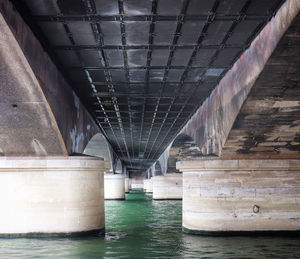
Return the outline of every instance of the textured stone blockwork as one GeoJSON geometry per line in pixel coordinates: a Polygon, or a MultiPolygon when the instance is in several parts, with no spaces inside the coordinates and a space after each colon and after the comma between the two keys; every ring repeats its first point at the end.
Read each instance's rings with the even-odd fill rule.
{"type": "Polygon", "coordinates": [[[188,161],[178,162],[177,168],[183,171],[183,229],[194,231],[201,233],[210,233],[234,231],[291,231],[300,230],[300,160],[204,160],[196,161],[188,161]]]}
{"type": "Polygon", "coordinates": [[[104,195],[105,199],[114,199],[121,200],[125,199],[125,176],[120,174],[105,174],[104,179],[104,195]]]}
{"type": "Polygon", "coordinates": [[[164,176],[155,176],[152,178],[153,184],[153,199],[159,199],[157,200],[164,199],[182,199],[182,174],[167,174],[164,176]]]}
{"type": "Polygon", "coordinates": [[[0,221],[0,234],[8,235],[29,234],[70,234],[80,232],[95,231],[104,229],[104,203],[103,180],[103,160],[98,158],[86,157],[58,157],[44,158],[38,157],[30,158],[8,158],[2,157],[0,160],[0,202],[1,206],[0,221]]]}

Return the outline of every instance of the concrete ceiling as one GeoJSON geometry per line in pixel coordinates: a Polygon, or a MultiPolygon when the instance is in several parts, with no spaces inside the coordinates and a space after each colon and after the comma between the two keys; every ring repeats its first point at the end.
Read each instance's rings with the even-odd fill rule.
{"type": "Polygon", "coordinates": [[[245,49],[285,0],[153,0],[18,0],[14,0],[16,6],[62,71],[93,116],[116,152],[129,170],[142,171],[150,167],[157,159],[245,49]]]}

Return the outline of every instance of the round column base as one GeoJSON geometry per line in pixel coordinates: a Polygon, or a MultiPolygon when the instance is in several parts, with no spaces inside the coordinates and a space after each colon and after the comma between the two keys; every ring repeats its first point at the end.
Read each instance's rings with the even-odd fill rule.
{"type": "Polygon", "coordinates": [[[164,176],[156,176],[152,177],[152,183],[153,189],[152,187],[153,193],[153,199],[156,200],[181,200],[182,198],[182,174],[167,174],[164,176]]]}
{"type": "Polygon", "coordinates": [[[183,171],[183,213],[182,219],[184,232],[206,235],[268,235],[271,233],[291,234],[300,231],[300,194],[299,190],[300,182],[300,161],[284,159],[280,160],[212,160],[202,160],[186,161],[180,162],[178,167],[183,171]]]}
{"type": "Polygon", "coordinates": [[[0,219],[0,235],[5,236],[65,236],[97,233],[105,228],[103,179],[104,163],[102,159],[91,157],[15,157],[0,157],[0,204],[1,208],[0,219]]]}
{"type": "Polygon", "coordinates": [[[120,174],[105,174],[104,177],[104,196],[105,200],[124,200],[125,198],[125,176],[120,174]]]}

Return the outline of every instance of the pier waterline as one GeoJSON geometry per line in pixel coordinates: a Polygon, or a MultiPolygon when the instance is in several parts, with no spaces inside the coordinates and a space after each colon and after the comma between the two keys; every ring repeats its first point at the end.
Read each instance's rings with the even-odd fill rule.
{"type": "Polygon", "coordinates": [[[298,236],[300,228],[300,0],[163,0],[0,0],[0,238],[12,238],[0,240],[0,257],[82,257],[125,258],[262,257],[287,256],[291,249],[294,257],[298,256],[299,238],[280,237],[284,234],[298,236]]]}
{"type": "Polygon", "coordinates": [[[34,238],[0,239],[0,258],[88,258],[192,258],[206,257],[223,258],[247,258],[268,257],[277,258],[300,257],[300,247],[299,249],[300,238],[280,237],[209,237],[189,235],[182,233],[181,226],[181,210],[182,202],[178,200],[164,200],[156,201],[152,200],[150,195],[135,191],[134,193],[126,194],[126,201],[110,200],[105,201],[106,219],[106,232],[104,237],[100,237],[56,238],[34,238]]]}

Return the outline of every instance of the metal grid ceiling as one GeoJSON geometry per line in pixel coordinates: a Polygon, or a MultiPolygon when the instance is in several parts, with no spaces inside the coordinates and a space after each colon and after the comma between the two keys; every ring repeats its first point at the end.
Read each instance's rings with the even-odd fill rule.
{"type": "Polygon", "coordinates": [[[285,0],[74,0],[23,0],[14,2],[18,7],[23,1],[21,12],[44,44],[70,81],[72,86],[96,120],[114,149],[129,170],[143,171],[153,164],[196,110],[210,93],[224,75],[285,0]]]}

